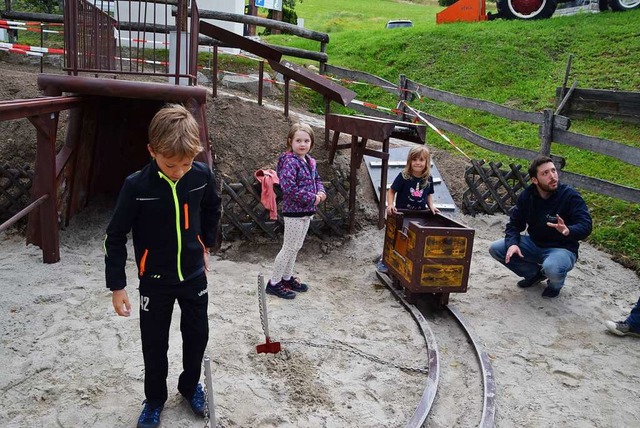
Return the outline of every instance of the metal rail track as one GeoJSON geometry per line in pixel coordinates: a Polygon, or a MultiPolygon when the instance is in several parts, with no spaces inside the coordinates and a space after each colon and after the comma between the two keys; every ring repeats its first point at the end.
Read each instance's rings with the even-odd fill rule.
{"type": "MultiPolygon", "coordinates": [[[[402,289],[396,288],[391,278],[386,275],[376,272],[377,277],[387,286],[394,296],[412,316],[418,325],[424,337],[427,346],[429,374],[423,394],[412,416],[404,427],[409,428],[417,428],[423,426],[430,412],[437,393],[440,375],[440,360],[436,338],[428,323],[419,309],[404,298],[402,289]]],[[[482,375],[483,393],[483,400],[482,413],[479,424],[479,428],[494,428],[496,411],[495,402],[495,384],[492,367],[487,354],[481,349],[464,319],[454,306],[448,305],[444,307],[455,320],[465,334],[474,350],[477,361],[482,375]]]]}

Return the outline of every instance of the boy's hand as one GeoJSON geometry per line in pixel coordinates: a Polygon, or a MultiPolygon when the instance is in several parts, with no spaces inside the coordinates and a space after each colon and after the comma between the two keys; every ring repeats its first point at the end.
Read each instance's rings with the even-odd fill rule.
{"type": "Polygon", "coordinates": [[[112,303],[115,310],[118,315],[126,317],[130,316],[131,312],[131,305],[129,300],[128,295],[125,289],[115,290],[112,293],[112,303]]]}
{"type": "Polygon", "coordinates": [[[388,205],[386,209],[386,211],[388,215],[395,214],[397,213],[397,210],[395,206],[393,205],[388,205]]]}

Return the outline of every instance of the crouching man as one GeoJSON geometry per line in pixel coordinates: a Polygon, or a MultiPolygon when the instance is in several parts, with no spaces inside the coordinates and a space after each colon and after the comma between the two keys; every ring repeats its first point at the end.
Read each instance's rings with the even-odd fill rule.
{"type": "Polygon", "coordinates": [[[592,220],[585,201],[577,191],[567,185],[559,183],[557,170],[551,157],[539,156],[532,161],[528,171],[532,183],[519,194],[516,205],[512,209],[505,233],[505,238],[492,243],[489,249],[491,256],[523,279],[516,284],[521,288],[528,288],[546,280],[546,287],[541,295],[545,298],[556,298],[564,284],[568,272],[573,269],[578,256],[579,241],[588,237],[592,230],[592,220]]]}

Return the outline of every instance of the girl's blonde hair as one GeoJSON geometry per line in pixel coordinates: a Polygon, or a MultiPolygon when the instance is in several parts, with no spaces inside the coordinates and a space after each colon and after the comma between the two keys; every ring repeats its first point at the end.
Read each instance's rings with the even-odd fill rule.
{"type": "Polygon", "coordinates": [[[421,178],[420,186],[424,185],[426,188],[430,174],[431,168],[431,164],[430,153],[427,147],[423,145],[417,145],[412,147],[407,156],[406,164],[402,172],[402,175],[405,180],[411,179],[413,175],[411,168],[411,161],[418,159],[424,158],[426,160],[425,165],[425,169],[421,175],[416,178],[421,178]]]}
{"type": "Polygon", "coordinates": [[[313,147],[315,138],[313,129],[309,125],[301,123],[294,123],[291,127],[288,134],[287,139],[287,150],[290,151],[292,150],[292,140],[294,136],[297,131],[302,131],[307,133],[310,137],[311,142],[310,147],[310,151],[313,147]]]}
{"type": "Polygon", "coordinates": [[[151,121],[149,128],[149,146],[156,152],[164,156],[171,157],[178,156],[182,157],[195,158],[203,149],[200,139],[199,125],[193,116],[184,106],[177,104],[169,104],[157,112],[151,121]]]}

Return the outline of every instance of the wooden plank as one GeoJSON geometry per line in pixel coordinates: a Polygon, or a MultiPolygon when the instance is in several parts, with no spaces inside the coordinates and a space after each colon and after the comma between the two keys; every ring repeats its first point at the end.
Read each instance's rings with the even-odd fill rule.
{"type": "Polygon", "coordinates": [[[458,106],[487,112],[510,120],[515,120],[537,124],[541,124],[543,120],[542,114],[535,112],[527,112],[510,108],[491,102],[463,96],[425,86],[411,80],[407,80],[407,89],[416,92],[422,96],[435,100],[448,103],[458,106]]]}
{"type": "Polygon", "coordinates": [[[372,140],[381,142],[390,137],[395,127],[393,123],[382,120],[371,118],[366,118],[359,116],[351,116],[335,114],[329,114],[326,119],[326,125],[329,129],[361,137],[372,140]]]}
{"type": "Polygon", "coordinates": [[[615,141],[581,134],[568,131],[564,131],[556,130],[553,135],[554,142],[610,156],[625,162],[636,166],[640,166],[640,148],[625,145],[615,141]]]}
{"type": "Polygon", "coordinates": [[[497,152],[505,155],[531,161],[538,155],[538,152],[527,149],[515,147],[500,143],[494,141],[481,136],[465,127],[446,121],[425,113],[420,113],[438,128],[445,131],[453,133],[480,147],[493,152],[497,152]]]}
{"type": "MultiPolygon", "coordinates": [[[[344,68],[326,64],[326,74],[330,74],[353,81],[370,83],[371,84],[396,95],[398,94],[398,90],[395,84],[377,76],[367,73],[359,71],[351,70],[344,68]]],[[[348,81],[343,83],[349,83],[348,81]]]]}
{"type": "Polygon", "coordinates": [[[575,187],[596,193],[620,199],[634,203],[640,203],[640,189],[633,188],[616,184],[603,180],[565,171],[560,171],[560,181],[575,187]]]}

